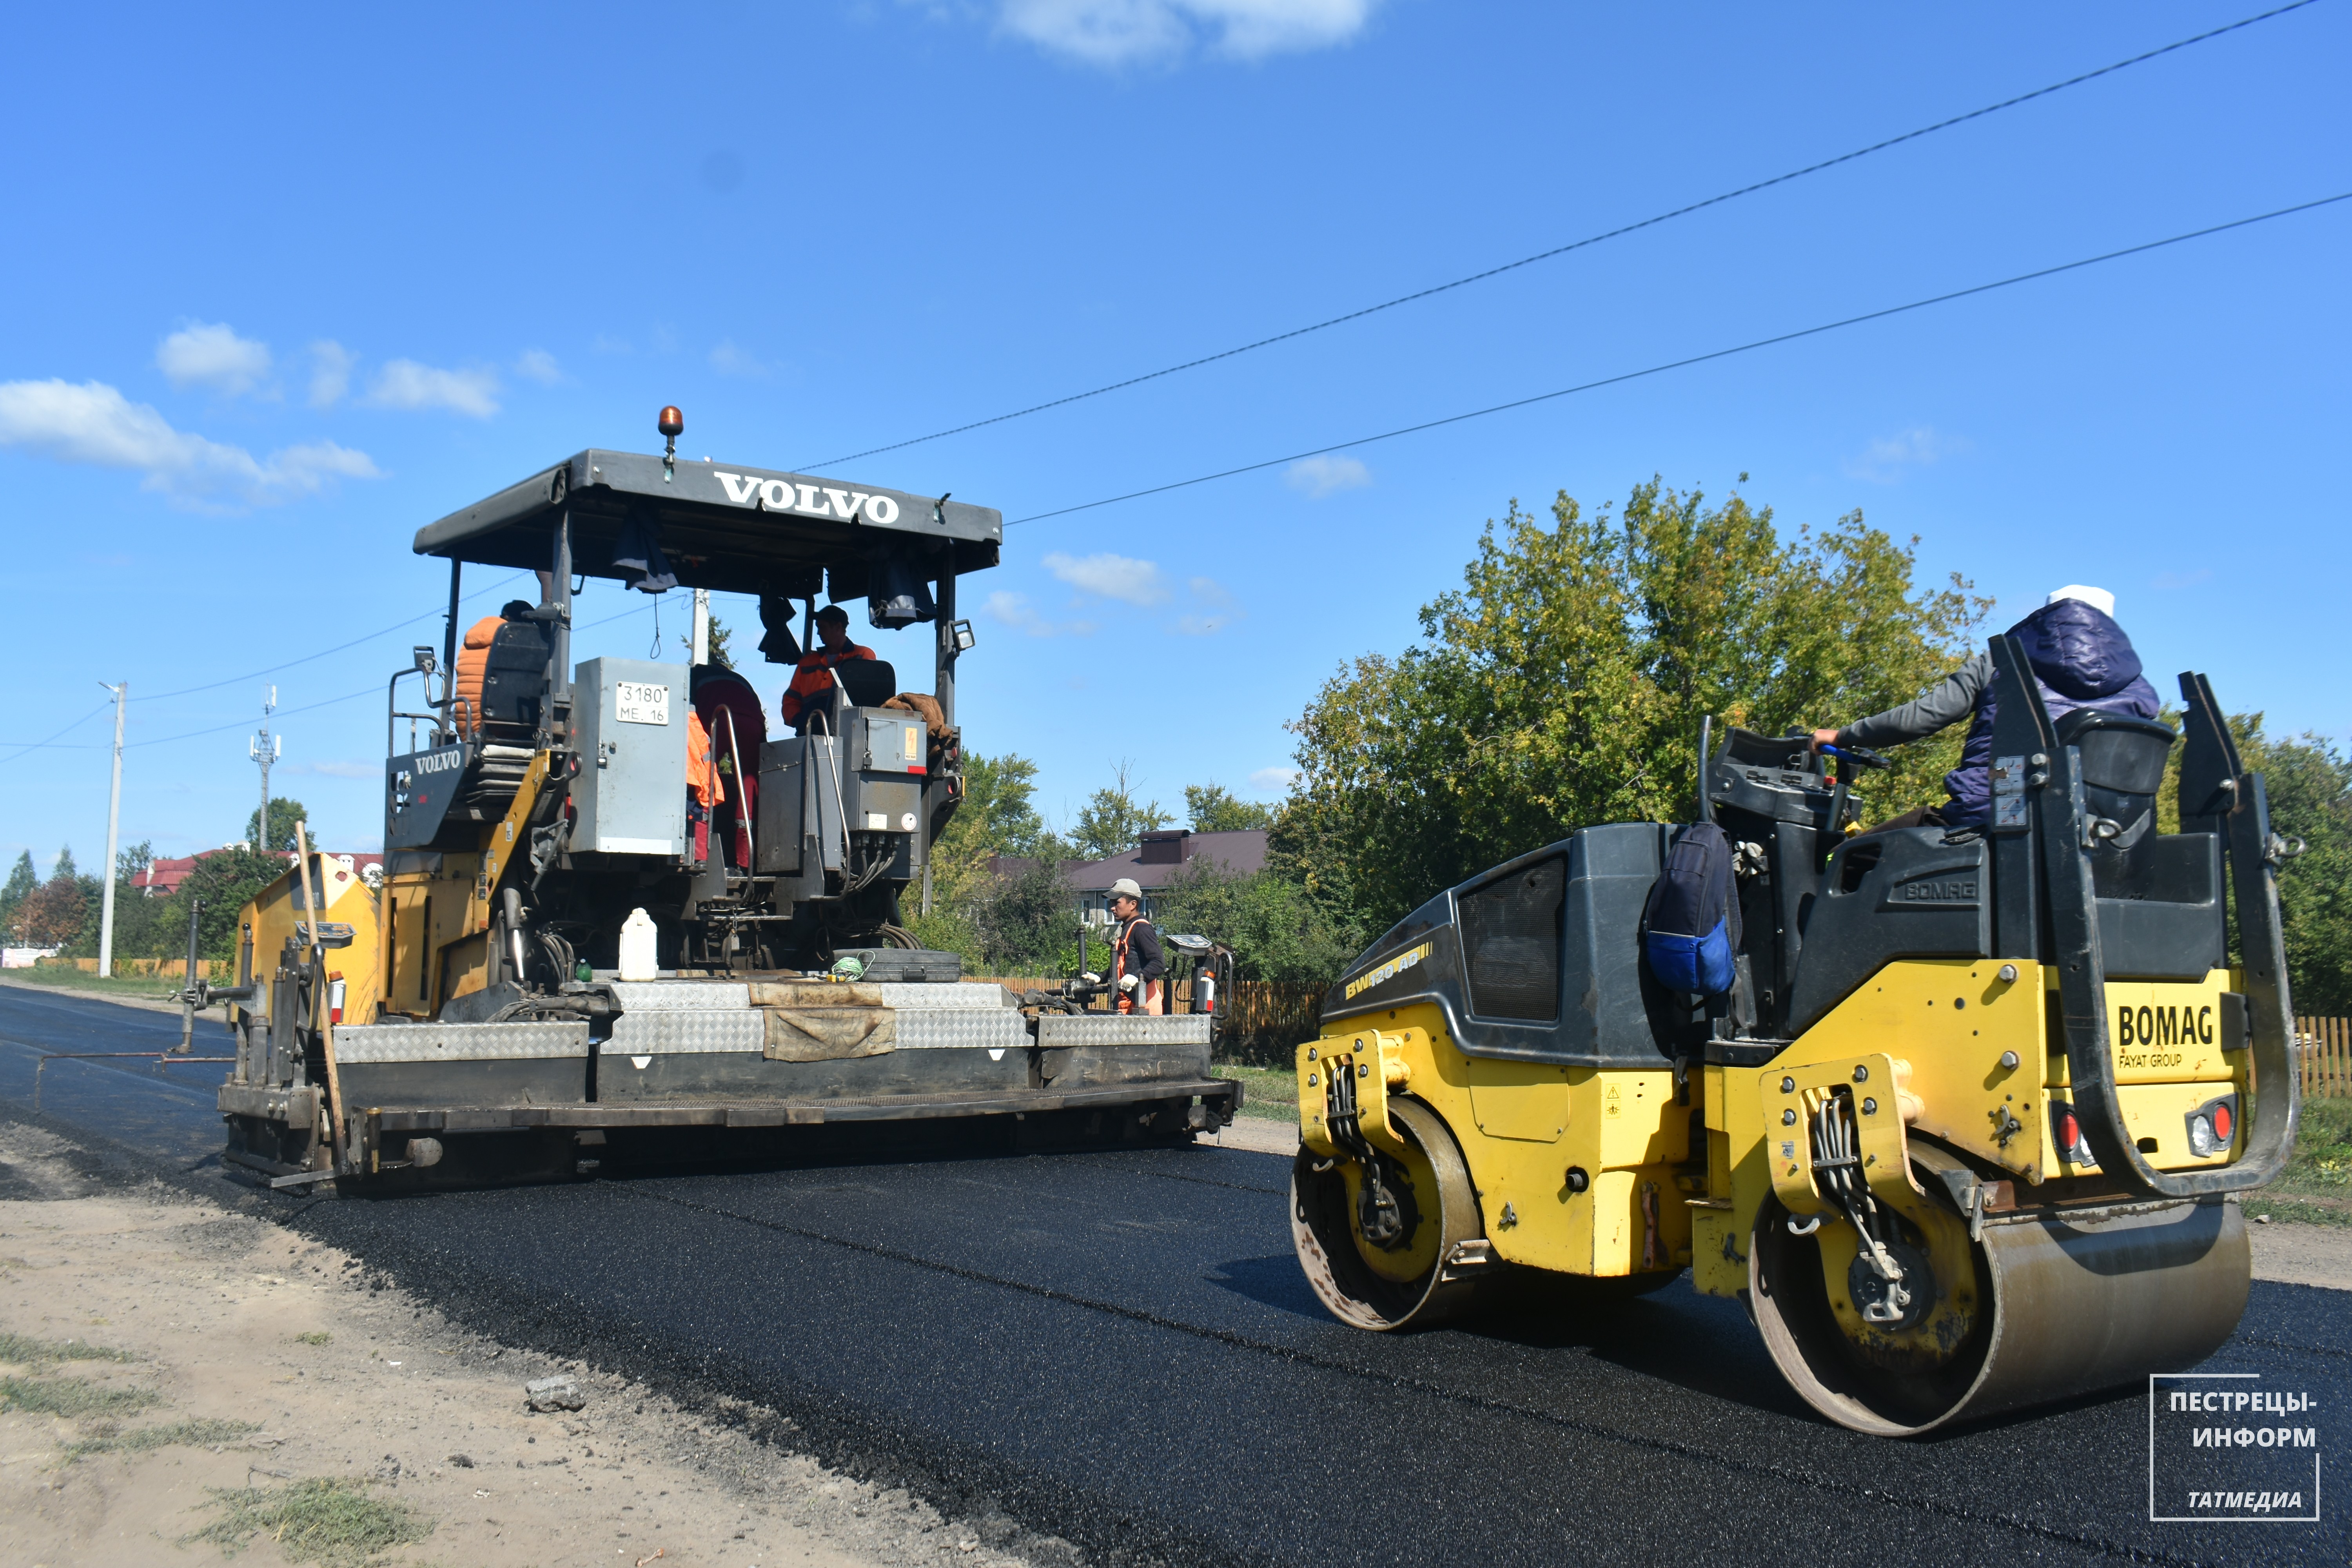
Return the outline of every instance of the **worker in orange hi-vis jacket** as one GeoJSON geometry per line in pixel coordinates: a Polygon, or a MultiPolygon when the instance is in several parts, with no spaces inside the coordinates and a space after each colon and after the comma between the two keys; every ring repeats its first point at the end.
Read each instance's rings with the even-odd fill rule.
{"type": "Polygon", "coordinates": [[[728,799],[724,781],[715,763],[709,732],[698,712],[688,709],[687,785],[689,795],[688,816],[694,826],[694,861],[707,861],[712,814],[717,805],[728,799]]]}
{"type": "Polygon", "coordinates": [[[532,606],[520,599],[506,603],[499,616],[483,617],[467,630],[457,659],[457,710],[453,718],[466,734],[475,734],[480,731],[482,691],[490,647],[499,629],[509,623],[529,616],[532,606]]]}
{"type": "Polygon", "coordinates": [[[784,723],[803,731],[811,706],[824,706],[822,695],[833,686],[833,668],[846,661],[876,658],[873,649],[853,643],[847,635],[848,614],[838,605],[828,605],[815,615],[814,625],[820,646],[802,657],[793,680],[780,700],[779,710],[784,723]]]}

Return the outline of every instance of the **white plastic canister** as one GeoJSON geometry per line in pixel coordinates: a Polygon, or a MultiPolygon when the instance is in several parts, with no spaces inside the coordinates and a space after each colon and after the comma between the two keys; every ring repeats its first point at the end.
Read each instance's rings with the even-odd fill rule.
{"type": "Polygon", "coordinates": [[[619,939],[618,978],[624,981],[649,981],[657,978],[656,926],[643,908],[635,908],[622,927],[619,939]]]}

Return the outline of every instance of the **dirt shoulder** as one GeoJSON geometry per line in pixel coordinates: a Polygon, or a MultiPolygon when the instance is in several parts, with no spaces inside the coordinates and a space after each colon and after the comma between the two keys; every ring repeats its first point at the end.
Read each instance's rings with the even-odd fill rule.
{"type": "Polygon", "coordinates": [[[2257,1222],[2246,1226],[2252,1254],[2254,1279],[2352,1290],[2352,1227],[2283,1221],[2264,1223],[2257,1222]]]}
{"type": "Polygon", "coordinates": [[[624,1380],[516,1351],[458,1329],[340,1251],[159,1184],[125,1190],[91,1181],[74,1146],[36,1128],[0,1123],[0,1504],[14,1562],[58,1568],[79,1564],[339,1562],[602,1568],[643,1563],[856,1568],[880,1563],[1012,1563],[1075,1556],[1030,1536],[1015,1554],[1010,1520],[949,1520],[903,1493],[845,1478],[624,1380]],[[530,1414],[526,1382],[571,1375],[583,1408],[530,1414]]]}

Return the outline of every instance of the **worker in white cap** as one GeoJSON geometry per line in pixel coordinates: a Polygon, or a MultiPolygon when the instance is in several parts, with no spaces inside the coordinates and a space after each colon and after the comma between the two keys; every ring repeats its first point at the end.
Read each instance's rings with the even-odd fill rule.
{"type": "Polygon", "coordinates": [[[1142,891],[1135,879],[1121,878],[1109,888],[1109,908],[1118,930],[1114,940],[1111,979],[1120,1012],[1157,1016],[1165,1014],[1164,980],[1166,966],[1157,930],[1142,914],[1142,891]]]}
{"type": "MultiPolygon", "coordinates": [[[[2161,704],[2126,635],[2114,618],[2115,596],[2104,588],[2072,584],[2050,592],[2043,605],[2008,630],[2021,641],[2053,721],[2082,707],[2150,720],[2157,717],[2161,704]]],[[[1973,714],[1958,767],[1945,776],[1949,799],[1940,806],[1919,808],[1878,826],[1885,827],[1927,826],[1981,827],[1990,818],[1991,737],[1996,707],[1990,653],[1979,652],[1919,700],[1835,729],[1815,730],[1813,743],[1881,747],[1922,738],[1973,714]]]]}

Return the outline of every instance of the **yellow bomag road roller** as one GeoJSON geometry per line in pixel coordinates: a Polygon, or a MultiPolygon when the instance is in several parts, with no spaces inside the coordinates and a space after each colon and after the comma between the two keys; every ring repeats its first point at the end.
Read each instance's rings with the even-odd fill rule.
{"type": "Polygon", "coordinates": [[[1925,827],[1853,833],[1854,756],[1832,778],[1804,740],[1734,731],[1704,760],[1700,812],[1728,841],[1733,981],[1711,997],[1668,990],[1644,955],[1643,908],[1679,840],[1674,826],[1633,823],[1588,828],[1439,895],[1385,934],[1329,993],[1318,1040],[1297,1052],[1302,1140],[1292,1184],[1295,1242],[1305,1272],[1329,1310],[1355,1327],[1391,1331],[1454,1318],[1536,1272],[1654,1290],[1688,1267],[1698,1291],[1742,1300],[1789,1384],[1824,1416],[1866,1435],[1905,1436],[2196,1364],[2231,1334],[2249,1296],[2250,1253],[2234,1194],[2271,1179],[2292,1149],[2299,1110],[2274,873],[2288,847],[2271,833],[2261,775],[2245,773],[2204,678],[2187,674],[2180,834],[2157,833],[2154,803],[2176,736],[2163,723],[2082,710],[2053,726],[2018,643],[1994,640],[1993,818],[1981,832],[1925,827]],[[2238,911],[2231,968],[2226,890],[2238,911]]]}

